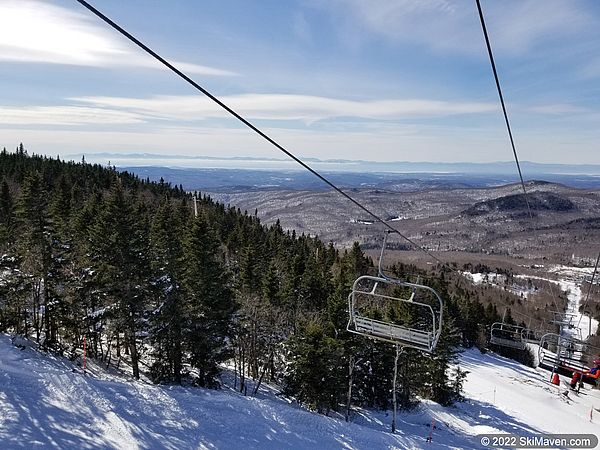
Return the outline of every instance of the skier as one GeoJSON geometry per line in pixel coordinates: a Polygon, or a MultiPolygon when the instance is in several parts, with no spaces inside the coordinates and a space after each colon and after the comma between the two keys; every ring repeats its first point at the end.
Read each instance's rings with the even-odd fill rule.
{"type": "Polygon", "coordinates": [[[597,359],[592,362],[595,366],[584,372],[582,373],[589,379],[595,380],[596,386],[600,386],[600,359],[597,359]]]}
{"type": "Polygon", "coordinates": [[[578,371],[574,371],[573,374],[570,384],[571,390],[575,390],[578,394],[581,386],[582,373],[578,371]]]}

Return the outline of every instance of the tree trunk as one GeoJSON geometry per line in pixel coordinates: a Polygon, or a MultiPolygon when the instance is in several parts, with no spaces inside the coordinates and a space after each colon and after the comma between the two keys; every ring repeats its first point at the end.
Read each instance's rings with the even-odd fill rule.
{"type": "Polygon", "coordinates": [[[133,376],[135,379],[139,379],[139,359],[137,346],[136,339],[136,333],[135,320],[133,315],[133,311],[129,311],[128,341],[128,345],[130,352],[132,368],[133,376]]]}
{"type": "Polygon", "coordinates": [[[345,417],[345,421],[348,422],[349,420],[351,408],[352,389],[353,383],[353,375],[355,362],[354,360],[354,356],[350,356],[349,363],[349,374],[348,389],[346,407],[345,417]]]}
{"type": "Polygon", "coordinates": [[[112,355],[111,350],[112,339],[110,337],[107,344],[107,350],[105,360],[107,362],[106,365],[106,369],[108,369],[110,365],[112,355]]]}
{"type": "Polygon", "coordinates": [[[239,361],[240,367],[240,392],[244,394],[245,388],[245,352],[242,345],[240,347],[239,361]]]}
{"type": "Polygon", "coordinates": [[[44,344],[46,347],[51,344],[52,338],[50,328],[50,318],[51,314],[49,310],[48,299],[48,294],[47,281],[45,277],[41,278],[43,298],[44,311],[43,318],[44,340],[44,344]]]}
{"type": "Polygon", "coordinates": [[[133,376],[135,379],[139,379],[139,364],[137,348],[135,336],[135,332],[130,331],[129,346],[130,351],[132,368],[133,376]]]}
{"type": "Polygon", "coordinates": [[[396,345],[396,353],[394,361],[393,390],[392,388],[393,400],[393,410],[392,429],[392,433],[395,433],[396,429],[397,404],[396,395],[396,389],[398,362],[401,351],[400,346],[396,345]]]}
{"type": "Polygon", "coordinates": [[[174,379],[176,383],[181,384],[182,380],[182,356],[181,343],[180,339],[176,338],[174,344],[173,368],[174,379]]]}
{"type": "Polygon", "coordinates": [[[33,300],[33,316],[34,328],[36,335],[36,341],[39,345],[40,339],[40,301],[39,303],[40,297],[40,286],[39,281],[34,283],[33,300]]]}
{"type": "Polygon", "coordinates": [[[263,367],[263,369],[259,378],[258,382],[255,387],[253,391],[253,395],[256,395],[262,382],[264,376],[270,364],[271,360],[273,357],[273,352],[272,350],[267,361],[263,367]]]}

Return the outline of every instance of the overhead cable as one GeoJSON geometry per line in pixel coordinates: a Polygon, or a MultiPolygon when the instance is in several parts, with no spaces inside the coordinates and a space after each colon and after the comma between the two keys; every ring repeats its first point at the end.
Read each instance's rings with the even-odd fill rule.
{"type": "Polygon", "coordinates": [[[416,248],[426,254],[439,263],[443,264],[444,262],[384,220],[334,184],[284,147],[272,138],[204,88],[179,69],[142,42],[101,12],[84,0],[75,0],[132,42],[172,71],[215,103],[249,128],[273,145],[290,158],[307,170],[366,213],[378,222],[382,223],[389,231],[397,234],[416,248]]]}
{"type": "MultiPolygon", "coordinates": [[[[480,0],[476,0],[478,11],[483,33],[485,40],[491,66],[495,81],[509,137],[513,154],[518,172],[528,212],[529,218],[533,220],[533,216],[526,188],[524,181],[516,148],[514,141],[510,124],[498,75],[488,34],[480,2],[480,0]]],[[[558,307],[552,286],[550,282],[550,290],[555,309],[556,307],[558,311],[558,307]]]]}
{"type": "Polygon", "coordinates": [[[517,152],[514,141],[505,104],[493,55],[481,6],[480,4],[480,0],[476,0],[480,20],[492,69],[498,93],[500,100],[507,129],[513,153],[524,194],[524,196],[530,219],[533,219],[533,217],[523,177],[517,152]]]}

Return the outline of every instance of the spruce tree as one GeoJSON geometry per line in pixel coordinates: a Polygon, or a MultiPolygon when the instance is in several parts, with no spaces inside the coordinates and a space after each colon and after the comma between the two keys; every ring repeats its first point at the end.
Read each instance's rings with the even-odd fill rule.
{"type": "Polygon", "coordinates": [[[14,203],[12,195],[6,179],[3,179],[0,188],[0,250],[6,248],[10,243],[14,241],[14,203]]]}
{"type": "Polygon", "coordinates": [[[154,310],[150,318],[151,328],[151,339],[154,350],[154,362],[151,369],[152,376],[155,382],[170,381],[181,383],[184,358],[182,349],[183,341],[183,326],[186,314],[183,289],[181,285],[182,267],[182,241],[181,237],[183,229],[180,221],[180,217],[171,201],[165,199],[158,209],[153,219],[151,229],[152,256],[151,263],[154,279],[156,303],[154,310]]]}
{"type": "Polygon", "coordinates": [[[343,357],[341,342],[329,336],[325,325],[317,320],[312,320],[300,327],[298,333],[289,339],[287,343],[288,355],[288,366],[286,370],[284,392],[294,397],[300,402],[319,412],[327,412],[332,409],[336,411],[343,402],[346,389],[347,366],[343,357]]]}
{"type": "Polygon", "coordinates": [[[112,311],[112,324],[116,333],[123,333],[126,347],[129,350],[134,378],[139,378],[139,361],[138,334],[142,331],[146,309],[145,299],[149,287],[148,252],[148,243],[147,230],[140,210],[134,208],[131,198],[127,197],[121,182],[116,179],[110,193],[100,210],[98,218],[91,231],[93,258],[92,262],[96,271],[95,278],[106,301],[105,307],[112,311]]]}
{"type": "Polygon", "coordinates": [[[182,285],[185,291],[186,312],[183,333],[184,350],[188,353],[191,366],[197,370],[197,382],[202,386],[214,386],[217,382],[216,378],[219,372],[218,364],[228,358],[230,354],[228,339],[233,335],[233,323],[232,318],[236,307],[228,280],[228,274],[219,253],[219,247],[214,232],[201,214],[189,226],[184,241],[182,262],[184,266],[182,276],[182,285]]]}
{"type": "MultiPolygon", "coordinates": [[[[49,304],[49,291],[48,274],[51,262],[51,234],[48,213],[47,194],[40,172],[35,171],[29,173],[24,180],[20,198],[17,205],[17,216],[19,223],[19,238],[18,246],[24,278],[24,282],[27,286],[31,315],[30,320],[34,327],[36,339],[39,343],[43,331],[45,343],[49,343],[50,335],[50,322],[51,308],[49,304]]],[[[24,332],[27,333],[27,325],[24,332]]]]}

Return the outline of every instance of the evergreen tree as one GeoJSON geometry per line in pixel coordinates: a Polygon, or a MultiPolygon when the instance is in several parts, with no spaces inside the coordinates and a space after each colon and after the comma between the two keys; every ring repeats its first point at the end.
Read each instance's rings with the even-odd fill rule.
{"type": "MultiPolygon", "coordinates": [[[[141,220],[140,212],[134,209],[127,197],[120,181],[116,180],[109,195],[100,210],[98,218],[91,230],[91,235],[93,255],[92,262],[96,271],[95,277],[106,302],[105,307],[111,310],[115,334],[123,333],[126,347],[130,354],[134,378],[139,378],[138,333],[143,331],[144,315],[146,310],[144,301],[145,293],[149,288],[148,252],[146,247],[148,243],[147,230],[141,220]]],[[[94,339],[99,340],[98,336],[94,334],[94,339]]]]}
{"type": "Polygon", "coordinates": [[[202,386],[212,386],[216,384],[216,378],[219,372],[218,364],[228,358],[231,350],[226,343],[233,333],[233,324],[232,317],[236,307],[227,278],[226,268],[218,254],[218,243],[213,232],[204,218],[200,216],[193,221],[186,234],[183,246],[183,261],[185,265],[182,276],[182,282],[186,297],[186,319],[183,330],[184,338],[184,348],[188,353],[191,366],[198,370],[197,382],[202,386]]]}
{"type": "Polygon", "coordinates": [[[183,326],[186,314],[183,291],[180,280],[182,273],[182,243],[181,236],[183,229],[173,204],[166,199],[156,212],[151,226],[152,259],[151,263],[155,279],[156,307],[151,317],[151,339],[154,350],[154,363],[152,367],[152,376],[155,381],[174,381],[181,384],[184,358],[182,349],[183,341],[183,326]]]}
{"type": "Polygon", "coordinates": [[[313,319],[300,329],[297,335],[293,336],[288,342],[289,360],[285,378],[285,388],[284,392],[297,398],[302,403],[320,412],[327,412],[332,409],[337,410],[339,406],[344,400],[347,366],[344,361],[342,348],[339,341],[329,336],[322,323],[313,319]]]}
{"type": "MultiPolygon", "coordinates": [[[[25,177],[17,208],[17,217],[19,221],[19,234],[18,251],[20,255],[21,267],[23,271],[24,281],[27,286],[31,315],[29,319],[33,325],[37,342],[39,342],[43,331],[45,344],[49,343],[51,334],[50,329],[51,306],[49,304],[49,293],[48,274],[51,263],[51,234],[48,213],[47,194],[40,173],[35,171],[30,173],[25,177]]],[[[23,331],[27,334],[28,330],[26,323],[23,331]]]]}
{"type": "Polygon", "coordinates": [[[14,205],[13,198],[6,180],[4,179],[0,186],[0,250],[5,249],[14,239],[13,231],[14,223],[14,205]]]}

